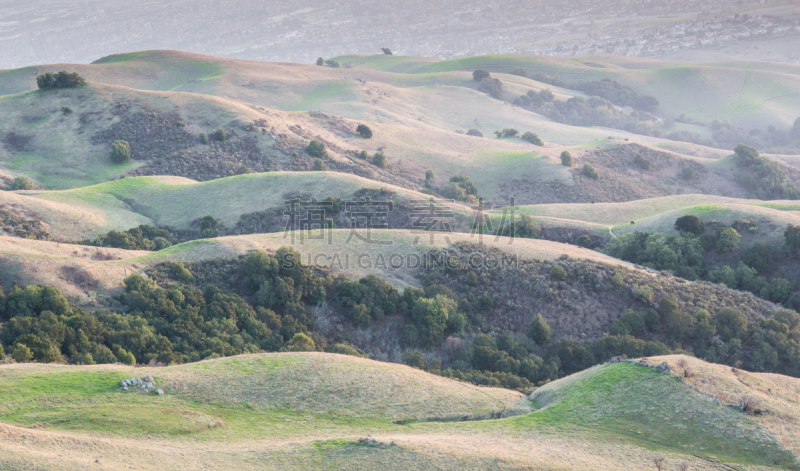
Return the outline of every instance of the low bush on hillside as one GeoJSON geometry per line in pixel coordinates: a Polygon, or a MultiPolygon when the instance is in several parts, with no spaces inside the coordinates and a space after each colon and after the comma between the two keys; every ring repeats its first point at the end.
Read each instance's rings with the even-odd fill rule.
{"type": "Polygon", "coordinates": [[[325,145],[321,142],[317,140],[313,140],[309,142],[309,143],[306,149],[307,153],[313,157],[320,158],[325,158],[327,155],[327,151],[325,145]]]}
{"type": "Polygon", "coordinates": [[[130,146],[128,142],[123,140],[116,140],[112,142],[110,158],[113,163],[117,164],[121,164],[125,163],[129,161],[131,156],[131,150],[130,146]]]}
{"type": "Polygon", "coordinates": [[[529,216],[524,214],[517,220],[502,224],[497,230],[495,234],[502,236],[528,238],[535,239],[540,237],[542,230],[541,226],[537,223],[529,216]]]}
{"type": "Polygon", "coordinates": [[[126,103],[118,103],[111,112],[119,117],[120,121],[92,136],[91,143],[109,145],[116,140],[128,142],[130,147],[130,159],[146,163],[129,173],[134,176],[153,175],[176,175],[202,181],[235,175],[244,167],[259,172],[271,170],[274,165],[254,136],[240,136],[232,129],[229,133],[220,127],[208,136],[204,132],[196,136],[188,131],[186,126],[179,126],[182,121],[180,114],[174,111],[164,113],[145,108],[134,112],[126,103]],[[198,142],[207,146],[194,146],[198,142]]]}
{"type": "Polygon", "coordinates": [[[368,126],[363,124],[359,124],[356,129],[356,132],[366,139],[370,139],[373,135],[372,131],[368,126]]]}
{"type": "Polygon", "coordinates": [[[574,164],[574,160],[572,154],[567,151],[563,151],[560,155],[561,164],[564,166],[568,167],[572,167],[574,164]]]}
{"type": "Polygon", "coordinates": [[[4,209],[0,209],[0,228],[5,234],[22,238],[41,240],[49,240],[51,237],[40,220],[33,218],[26,218],[13,213],[4,209]]]}
{"type": "Polygon", "coordinates": [[[591,164],[587,163],[583,166],[581,173],[585,176],[593,180],[598,180],[599,178],[599,174],[595,168],[591,165],[591,164]]]}
{"type": "Polygon", "coordinates": [[[147,225],[142,225],[125,231],[109,231],[108,233],[102,234],[91,240],[86,240],[82,242],[83,244],[101,247],[110,247],[131,250],[161,250],[172,245],[172,238],[170,233],[166,230],[147,225]]]}
{"type": "Polygon", "coordinates": [[[27,177],[21,176],[13,179],[13,180],[9,186],[9,190],[13,191],[22,190],[33,190],[37,188],[33,181],[27,177]]]}

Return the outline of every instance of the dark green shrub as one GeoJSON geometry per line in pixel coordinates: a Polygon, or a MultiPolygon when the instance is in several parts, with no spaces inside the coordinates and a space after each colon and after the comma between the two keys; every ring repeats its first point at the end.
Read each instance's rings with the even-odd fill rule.
{"type": "Polygon", "coordinates": [[[70,73],[64,70],[63,70],[55,74],[48,72],[36,77],[37,86],[40,90],[44,90],[54,88],[75,88],[85,84],[85,79],[76,72],[70,73]]]}
{"type": "Polygon", "coordinates": [[[316,157],[321,159],[327,157],[327,151],[325,145],[321,142],[317,140],[313,140],[309,142],[306,150],[308,154],[312,156],[312,157],[316,157]]]}
{"type": "Polygon", "coordinates": [[[340,354],[353,356],[366,358],[368,356],[365,354],[361,354],[352,346],[345,342],[344,342],[334,344],[330,349],[330,352],[340,354]]]}
{"type": "Polygon", "coordinates": [[[512,70],[511,74],[527,78],[528,76],[527,72],[523,69],[518,67],[512,70]]]}
{"type": "Polygon", "coordinates": [[[691,215],[686,215],[677,219],[674,225],[674,227],[677,231],[690,233],[696,235],[701,235],[704,231],[704,225],[697,216],[691,215]]]}
{"type": "Polygon", "coordinates": [[[386,168],[387,166],[387,161],[386,157],[383,152],[378,151],[373,155],[372,160],[372,164],[379,168],[386,168]]]}
{"type": "Polygon", "coordinates": [[[539,238],[541,234],[541,226],[537,223],[529,215],[522,214],[519,219],[500,226],[497,231],[497,235],[510,237],[533,238],[531,239],[539,238]]]}
{"type": "Polygon", "coordinates": [[[31,190],[35,189],[35,183],[27,177],[21,176],[16,178],[11,182],[10,188],[12,191],[17,190],[31,190]]]}
{"type": "Polygon", "coordinates": [[[30,361],[33,357],[31,350],[24,344],[20,343],[17,343],[12,351],[11,356],[16,362],[21,363],[25,363],[30,361]]]}
{"type": "Polygon", "coordinates": [[[594,180],[598,180],[599,178],[599,174],[596,170],[591,164],[587,163],[583,165],[582,171],[583,175],[594,180]]]}
{"type": "Polygon", "coordinates": [[[421,369],[425,369],[426,365],[424,356],[421,352],[415,351],[409,351],[404,353],[402,359],[403,363],[411,367],[421,369]]]}
{"type": "Polygon", "coordinates": [[[227,139],[227,134],[225,130],[221,128],[217,128],[211,135],[212,138],[217,141],[222,142],[226,141],[227,139]]]}
{"type": "Polygon", "coordinates": [[[363,124],[359,124],[356,129],[356,132],[366,139],[370,139],[373,135],[372,130],[367,126],[363,124]]]}
{"type": "Polygon", "coordinates": [[[208,143],[208,138],[205,133],[200,133],[198,137],[199,140],[201,144],[207,145],[208,143]]]}
{"type": "Polygon", "coordinates": [[[538,146],[543,146],[544,144],[537,134],[536,134],[529,131],[524,133],[521,137],[521,139],[538,146]]]}
{"type": "Polygon", "coordinates": [[[63,114],[67,115],[73,113],[73,111],[70,107],[66,105],[62,105],[61,110],[63,114]]]}
{"type": "Polygon", "coordinates": [[[760,273],[764,273],[769,271],[770,267],[773,262],[775,257],[778,252],[777,248],[766,242],[762,241],[757,241],[753,246],[743,251],[741,261],[748,266],[756,270],[760,273]]]}
{"type": "Polygon", "coordinates": [[[544,317],[540,314],[536,314],[528,327],[528,337],[539,345],[543,345],[550,341],[550,339],[552,332],[544,317]]]}
{"type": "Polygon", "coordinates": [[[135,366],[136,360],[133,354],[118,346],[114,354],[117,360],[121,363],[125,365],[131,366],[135,366]]]}
{"type": "Polygon", "coordinates": [[[433,186],[435,182],[435,173],[433,170],[429,169],[426,171],[425,178],[425,183],[426,187],[430,187],[429,188],[433,186]]]}
{"type": "Polygon", "coordinates": [[[130,144],[126,141],[120,140],[115,140],[112,144],[110,157],[112,162],[116,164],[121,164],[125,163],[130,160],[131,152],[130,144]]]}
{"type": "Polygon", "coordinates": [[[735,229],[731,228],[720,228],[717,232],[716,248],[719,253],[727,253],[738,249],[741,237],[735,229]]]}
{"type": "Polygon", "coordinates": [[[572,167],[574,164],[573,156],[567,151],[563,151],[560,156],[561,162],[562,165],[568,167],[572,167]]]}
{"type": "Polygon", "coordinates": [[[550,278],[556,281],[565,281],[567,277],[567,273],[562,267],[558,265],[554,265],[550,271],[550,278]]]}
{"type": "Polygon", "coordinates": [[[577,238],[576,243],[579,246],[586,248],[591,248],[593,244],[593,242],[590,236],[586,235],[582,235],[577,238]]]}
{"type": "Polygon", "coordinates": [[[473,71],[472,76],[474,81],[480,82],[490,77],[490,73],[487,71],[482,69],[478,69],[478,70],[473,71]]]}
{"type": "Polygon", "coordinates": [[[499,138],[508,138],[517,136],[519,133],[519,131],[515,129],[511,128],[506,128],[504,129],[499,131],[495,131],[495,135],[499,138]]]}
{"type": "Polygon", "coordinates": [[[476,137],[483,137],[483,135],[479,130],[475,129],[469,129],[466,133],[466,135],[476,137]]]}
{"type": "Polygon", "coordinates": [[[643,170],[650,170],[651,166],[651,162],[640,154],[637,153],[634,157],[633,160],[633,164],[637,167],[643,170]]]}
{"type": "Polygon", "coordinates": [[[324,162],[321,158],[315,158],[313,161],[313,165],[312,170],[317,171],[324,171],[328,169],[327,165],[324,162]]]}

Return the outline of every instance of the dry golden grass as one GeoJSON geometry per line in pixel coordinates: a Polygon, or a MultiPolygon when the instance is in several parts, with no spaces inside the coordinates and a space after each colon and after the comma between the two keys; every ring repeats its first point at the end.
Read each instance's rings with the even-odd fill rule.
{"type": "MultiPolygon", "coordinates": [[[[398,418],[418,417],[422,419],[457,412],[475,416],[516,406],[521,413],[528,408],[519,393],[458,383],[403,366],[319,352],[241,356],[163,368],[134,368],[117,365],[77,366],[18,364],[0,366],[0,449],[0,469],[149,469],[155,464],[166,469],[583,469],[651,469],[653,457],[664,457],[669,470],[686,461],[692,469],[732,469],[699,448],[691,453],[635,433],[639,423],[627,421],[619,431],[592,422],[607,411],[605,405],[587,415],[585,423],[566,414],[563,422],[542,412],[496,420],[460,422],[416,422],[403,425],[391,423],[398,418]],[[164,396],[117,392],[118,378],[151,374],[167,392],[164,396]],[[368,435],[398,446],[377,448],[354,445],[353,440],[368,435]],[[174,431],[182,423],[184,432],[174,431]]],[[[662,377],[641,375],[642,370],[634,370],[645,393],[625,383],[611,396],[618,407],[635,408],[648,395],[651,381],[658,388],[662,377]]],[[[552,383],[563,390],[584,388],[584,394],[606,387],[584,373],[552,383]]],[[[691,396],[703,397],[680,384],[667,395],[649,398],[663,409],[685,396],[687,410],[696,406],[691,396]]],[[[672,422],[670,411],[662,410],[671,426],[700,425],[709,418],[707,410],[683,420],[679,412],[672,422]]],[[[773,469],[750,462],[729,462],[736,469],[773,469]]]]}
{"type": "Polygon", "coordinates": [[[753,373],[723,365],[708,363],[692,357],[682,356],[666,356],[648,358],[650,364],[667,362],[673,372],[678,375],[684,375],[684,368],[678,365],[683,361],[695,375],[685,380],[703,392],[714,395],[724,404],[740,404],[743,396],[751,396],[760,403],[759,407],[769,410],[769,414],[754,418],[760,425],[774,434],[783,446],[792,451],[796,456],[800,456],[800,434],[798,434],[798,424],[800,420],[800,379],[777,374],[765,373],[753,373]]]}

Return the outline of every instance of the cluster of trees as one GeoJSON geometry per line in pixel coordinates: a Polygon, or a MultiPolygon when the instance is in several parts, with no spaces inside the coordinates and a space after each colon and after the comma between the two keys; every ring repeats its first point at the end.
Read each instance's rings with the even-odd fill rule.
{"type": "Polygon", "coordinates": [[[459,174],[451,177],[448,184],[443,187],[440,191],[441,195],[446,198],[471,203],[477,203],[478,188],[477,188],[468,176],[462,175],[459,174]]]}
{"type": "Polygon", "coordinates": [[[316,65],[321,66],[327,66],[333,68],[338,68],[341,66],[338,62],[331,59],[326,60],[321,57],[319,57],[316,61],[316,65]]]}
{"type": "Polygon", "coordinates": [[[540,237],[542,230],[541,226],[532,218],[526,214],[522,214],[519,219],[502,224],[497,230],[496,234],[501,236],[512,237],[530,238],[535,239],[540,237]]]}
{"type": "Polygon", "coordinates": [[[774,162],[765,157],[761,156],[755,148],[744,144],[739,144],[735,147],[733,159],[738,169],[737,176],[738,180],[759,199],[800,199],[800,188],[788,180],[785,171],[774,162]]]}
{"type": "Polygon", "coordinates": [[[50,72],[36,76],[37,87],[42,90],[57,88],[75,88],[85,84],[85,79],[76,72],[70,73],[64,70],[54,74],[50,72]]]}
{"type": "Polygon", "coordinates": [[[534,80],[567,89],[579,90],[591,96],[601,97],[619,106],[629,106],[635,109],[648,112],[652,112],[658,107],[659,103],[655,97],[646,95],[640,95],[628,87],[622,85],[615,81],[605,78],[600,80],[590,81],[568,82],[562,81],[558,76],[552,77],[538,73],[534,76],[534,80]]]}
{"type": "MultiPolygon", "coordinates": [[[[273,256],[257,251],[241,261],[236,272],[237,280],[245,294],[253,298],[252,306],[239,295],[208,284],[203,290],[178,282],[165,289],[137,273],[124,279],[125,291],[119,298],[126,312],[121,314],[101,310],[90,313],[75,308],[53,287],[36,286],[15,289],[5,296],[0,289],[0,337],[12,355],[19,350],[20,361],[65,362],[88,364],[122,362],[128,364],[156,361],[164,364],[190,362],[208,358],[264,351],[324,349],[327,345],[325,338],[308,330],[311,322],[306,303],[317,303],[326,298],[322,279],[297,262],[301,255],[291,249],[282,248],[273,256]]],[[[192,279],[192,272],[177,262],[171,268],[174,279],[186,282],[192,279]]],[[[340,344],[338,350],[348,350],[340,344]]]]}
{"type": "Polygon", "coordinates": [[[478,86],[478,90],[488,94],[494,98],[501,100],[504,100],[503,86],[502,82],[498,79],[492,77],[488,71],[481,69],[473,71],[473,80],[480,82],[478,86]]]}
{"type": "Polygon", "coordinates": [[[36,189],[36,186],[32,180],[27,177],[21,176],[13,179],[11,183],[8,188],[8,189],[12,191],[21,190],[31,190],[36,189]]]}
{"type": "Polygon", "coordinates": [[[109,247],[132,250],[161,250],[172,245],[173,241],[171,235],[167,230],[148,225],[142,225],[125,231],[117,231],[113,230],[98,236],[92,240],[85,240],[81,244],[102,247],[109,247]]]}
{"type": "MultiPolygon", "coordinates": [[[[532,144],[539,146],[543,146],[545,144],[543,142],[537,134],[529,131],[528,131],[520,136],[520,139],[524,140],[532,144]]],[[[502,130],[498,130],[493,133],[499,138],[506,138],[515,137],[519,135],[519,131],[513,128],[505,128],[502,130]]],[[[467,133],[470,135],[477,135],[469,133],[476,130],[471,130],[467,133]]],[[[478,137],[482,137],[481,133],[478,137]]]]}
{"type": "Polygon", "coordinates": [[[653,234],[637,232],[617,237],[608,242],[604,250],[608,255],[659,270],[670,270],[678,276],[690,280],[702,279],[716,283],[724,284],[730,288],[750,292],[761,298],[796,309],[800,309],[800,287],[785,278],[774,277],[770,280],[766,277],[774,268],[774,261],[782,251],[788,258],[800,250],[800,227],[788,226],[784,233],[786,244],[782,247],[776,247],[766,242],[760,241],[740,252],[739,262],[734,266],[708,267],[704,255],[712,251],[724,253],[738,250],[741,236],[734,227],[721,227],[713,234],[705,234],[705,227],[696,216],[688,215],[677,219],[675,229],[682,233],[678,236],[665,236],[659,233],[653,234]]]}
{"type": "Polygon", "coordinates": [[[543,90],[538,93],[530,89],[527,94],[521,96],[514,100],[515,105],[530,109],[557,122],[577,126],[602,126],[626,130],[634,133],[651,136],[660,136],[660,131],[656,130],[657,118],[646,111],[635,111],[629,115],[617,110],[612,102],[600,97],[594,96],[587,99],[579,96],[573,97],[566,100],[555,100],[553,94],[548,90],[543,90]]]}
{"type": "Polygon", "coordinates": [[[778,129],[773,125],[769,125],[765,132],[755,127],[748,132],[731,124],[730,120],[715,120],[711,123],[712,135],[716,147],[729,149],[737,144],[742,143],[761,149],[773,149],[773,152],[779,153],[783,151],[794,152],[800,147],[800,117],[795,122],[793,127],[787,130],[778,129]]]}

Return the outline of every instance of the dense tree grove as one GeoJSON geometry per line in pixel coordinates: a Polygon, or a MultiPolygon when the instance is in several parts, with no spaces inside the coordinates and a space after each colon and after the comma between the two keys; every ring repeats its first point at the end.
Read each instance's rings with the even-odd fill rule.
{"type": "Polygon", "coordinates": [[[70,73],[64,70],[63,70],[55,74],[48,72],[36,77],[37,87],[42,90],[57,88],[75,88],[85,84],[85,79],[76,72],[70,73]]]}
{"type": "Polygon", "coordinates": [[[578,126],[602,126],[625,130],[639,134],[651,136],[660,136],[660,131],[656,130],[657,118],[648,112],[644,111],[635,111],[630,114],[619,111],[611,101],[597,96],[592,96],[588,98],[577,96],[564,100],[556,100],[551,90],[543,90],[538,93],[530,89],[526,94],[515,99],[513,103],[518,106],[523,107],[544,115],[556,122],[578,126]]]}
{"type": "MultiPolygon", "coordinates": [[[[653,299],[653,290],[644,285],[631,288],[644,309],[630,311],[613,322],[604,337],[587,342],[566,338],[553,339],[553,331],[545,318],[538,314],[521,332],[480,333],[481,318],[495,310],[494,300],[481,289],[456,292],[448,286],[481,287],[494,291],[483,276],[452,272],[444,267],[427,268],[422,279],[425,289],[408,287],[401,292],[374,274],[355,280],[318,273],[302,264],[297,250],[283,247],[274,256],[259,251],[231,262],[224,282],[203,283],[183,263],[168,264],[169,283],[133,274],[125,279],[125,292],[118,297],[123,313],[102,310],[86,312],[71,306],[56,289],[42,286],[17,287],[6,295],[0,293],[0,347],[18,361],[65,362],[81,364],[106,363],[179,363],[259,351],[301,351],[324,350],[344,354],[363,355],[345,342],[328,347],[328,340],[316,331],[310,308],[325,301],[355,328],[366,328],[392,315],[401,318],[401,340],[408,350],[403,362],[442,375],[475,383],[523,390],[583,369],[617,355],[648,356],[687,350],[708,361],[742,365],[748,369],[800,375],[800,317],[794,311],[780,310],[754,321],[733,308],[686,313],[671,296],[653,299]],[[432,359],[429,364],[416,348],[453,352],[446,364],[432,359]]],[[[573,274],[553,263],[548,276],[555,283],[569,282],[573,274]]],[[[680,246],[678,240],[654,245],[680,246]]],[[[692,253],[694,245],[685,243],[680,247],[692,253]]],[[[645,238],[645,251],[655,242],[645,238]]],[[[622,287],[624,282],[613,279],[612,283],[622,287]]]]}
{"type": "Polygon", "coordinates": [[[796,228],[790,225],[784,233],[785,245],[779,248],[761,240],[741,251],[737,266],[707,267],[704,255],[712,252],[726,253],[738,250],[741,237],[734,227],[721,227],[713,234],[704,234],[704,225],[694,216],[688,215],[678,219],[674,226],[681,231],[681,236],[665,236],[659,233],[654,234],[635,232],[614,238],[605,246],[605,252],[614,257],[659,270],[668,270],[683,278],[690,280],[702,279],[726,285],[730,288],[750,292],[763,299],[800,310],[800,286],[784,278],[774,277],[770,280],[766,277],[773,269],[775,260],[782,251],[788,256],[796,253],[796,228]]]}
{"type": "Polygon", "coordinates": [[[759,199],[800,199],[800,188],[788,181],[785,171],[774,162],[765,157],[761,156],[755,148],[744,144],[738,144],[735,149],[733,160],[737,167],[737,179],[759,199]]]}
{"type": "Polygon", "coordinates": [[[619,106],[629,106],[635,109],[650,112],[654,111],[659,104],[656,98],[646,95],[640,95],[631,89],[609,79],[604,79],[592,81],[566,82],[561,80],[558,76],[552,77],[542,74],[535,74],[534,80],[567,89],[579,90],[591,96],[601,97],[619,106]]]}

